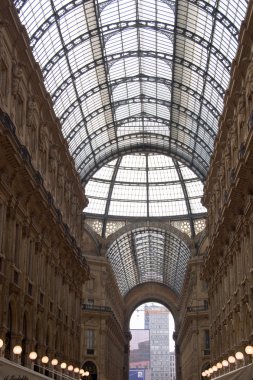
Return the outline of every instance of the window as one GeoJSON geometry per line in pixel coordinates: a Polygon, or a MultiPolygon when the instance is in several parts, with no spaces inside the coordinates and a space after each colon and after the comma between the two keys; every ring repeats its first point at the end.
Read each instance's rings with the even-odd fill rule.
{"type": "Polygon", "coordinates": [[[205,350],[209,350],[210,348],[210,339],[209,330],[205,329],[207,330],[204,330],[204,344],[205,350]]]}
{"type": "Polygon", "coordinates": [[[87,350],[93,350],[94,348],[94,340],[95,334],[94,330],[86,330],[85,334],[86,340],[86,344],[87,350]]]}

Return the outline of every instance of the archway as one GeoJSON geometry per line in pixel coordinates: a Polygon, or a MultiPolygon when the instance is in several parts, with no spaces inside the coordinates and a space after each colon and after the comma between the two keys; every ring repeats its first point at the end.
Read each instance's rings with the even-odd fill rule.
{"type": "Polygon", "coordinates": [[[174,324],[174,319],[172,314],[169,309],[160,303],[154,302],[146,302],[138,306],[132,314],[130,321],[130,329],[132,338],[130,342],[129,369],[129,380],[156,379],[165,380],[169,379],[176,380],[175,352],[175,345],[173,340],[174,324]]]}
{"type": "Polygon", "coordinates": [[[89,372],[89,375],[87,376],[82,376],[82,379],[87,380],[97,380],[97,368],[94,362],[90,361],[86,361],[83,365],[82,368],[85,372],[89,372]]]}

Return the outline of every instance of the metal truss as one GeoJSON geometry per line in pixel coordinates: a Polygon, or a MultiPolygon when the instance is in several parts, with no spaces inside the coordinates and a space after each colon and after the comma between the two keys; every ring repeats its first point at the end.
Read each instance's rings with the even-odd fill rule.
{"type": "MultiPolygon", "coordinates": [[[[140,82],[140,81],[153,83],[157,83],[164,84],[171,92],[172,88],[172,81],[165,78],[151,76],[140,74],[135,76],[119,78],[111,81],[107,84],[107,82],[100,84],[84,93],[82,96],[85,100],[92,96],[98,92],[108,88],[108,86],[113,90],[121,84],[125,83],[140,82]]],[[[186,85],[176,81],[173,81],[173,86],[176,88],[181,90],[194,97],[199,101],[203,103],[216,119],[220,116],[220,114],[216,107],[214,107],[211,103],[195,90],[191,88],[186,85]]],[[[73,76],[68,77],[55,91],[52,96],[53,104],[59,99],[61,95],[70,84],[72,84],[72,77],[74,76],[75,80],[81,76],[81,72],[73,73],[73,76]]]]}
{"type": "MultiPolygon", "coordinates": [[[[91,113],[84,118],[82,118],[82,126],[84,121],[87,125],[87,123],[100,114],[106,111],[111,110],[111,105],[115,110],[119,107],[124,105],[137,103],[148,104],[158,104],[166,107],[169,109],[173,108],[186,114],[191,117],[194,121],[199,123],[209,134],[210,129],[211,130],[209,125],[204,120],[200,118],[200,116],[189,109],[181,105],[176,103],[172,103],[169,101],[148,96],[144,94],[139,95],[131,98],[124,99],[119,101],[116,101],[111,104],[107,104],[96,110],[91,113]]],[[[62,123],[71,115],[75,108],[80,106],[80,104],[86,99],[81,96],[81,97],[71,104],[69,108],[63,114],[60,119],[62,123]]],[[[66,138],[69,143],[80,129],[80,125],[78,123],[71,131],[66,138]]]]}
{"type": "Polygon", "coordinates": [[[176,294],[180,293],[183,283],[187,263],[191,255],[189,247],[180,237],[168,230],[152,227],[141,227],[126,232],[112,243],[109,248],[106,255],[111,264],[121,293],[124,297],[131,289],[139,284],[147,282],[155,282],[162,283],[170,288],[176,294]]]}
{"type": "MultiPolygon", "coordinates": [[[[126,118],[117,123],[116,127],[118,127],[125,123],[130,122],[143,120],[141,121],[152,121],[159,122],[170,127],[170,126],[174,128],[179,131],[181,131],[185,133],[194,139],[196,139],[199,144],[205,149],[207,153],[211,154],[212,152],[212,148],[202,140],[201,140],[199,136],[194,133],[191,129],[186,128],[182,125],[178,123],[172,122],[171,123],[167,120],[153,116],[151,116],[143,115],[141,120],[140,117],[136,117],[126,118]]],[[[110,130],[114,130],[116,124],[112,123],[102,127],[94,132],[90,135],[91,141],[105,132],[111,133],[110,132],[110,130]]],[[[74,150],[72,154],[73,158],[76,158],[83,150],[87,146],[88,142],[85,140],[74,150]]],[[[213,137],[214,139],[214,134],[213,137]]]]}
{"type": "Polygon", "coordinates": [[[89,164],[94,158],[92,155],[86,156],[84,160],[78,165],[77,170],[79,171],[82,183],[87,183],[88,181],[95,172],[105,164],[114,159],[122,155],[140,152],[147,152],[158,153],[171,156],[171,157],[176,159],[188,166],[191,164],[191,159],[193,155],[199,164],[192,167],[191,168],[202,181],[204,181],[208,170],[209,164],[206,160],[195,151],[195,152],[186,144],[178,141],[171,137],[149,133],[142,134],[132,133],[133,134],[124,135],[109,141],[96,148],[95,153],[97,158],[97,162],[89,166],[89,164]],[[188,158],[183,156],[178,150],[178,148],[188,153],[188,158]],[[133,143],[133,139],[138,139],[143,143],[133,143]],[[98,157],[102,151],[103,156],[99,161],[98,157]],[[116,146],[117,142],[120,147],[120,149],[116,146]],[[111,149],[114,145],[115,150],[111,149]],[[109,148],[107,153],[106,148],[109,148]],[[124,142],[126,145],[122,146],[124,142]],[[170,152],[168,149],[170,145],[170,152]]]}
{"type": "MultiPolygon", "coordinates": [[[[64,48],[57,52],[47,63],[42,70],[44,77],[46,77],[49,72],[58,61],[63,58],[66,54],[93,37],[97,37],[102,33],[107,39],[116,33],[115,32],[119,33],[126,29],[135,28],[146,28],[155,30],[156,32],[160,32],[168,36],[168,34],[173,37],[175,26],[171,24],[167,24],[159,22],[142,20],[138,20],[136,21],[131,21],[119,22],[100,27],[89,31],[86,33],[75,38],[75,39],[64,45],[64,48]]],[[[231,62],[227,58],[221,51],[208,41],[202,37],[188,30],[183,28],[177,27],[176,32],[178,36],[182,36],[198,44],[209,51],[210,50],[215,57],[220,61],[225,68],[229,71],[231,67],[231,62]]],[[[37,40],[32,37],[31,42],[32,47],[34,47],[37,40]]],[[[41,39],[41,33],[38,31],[40,37],[41,39]]],[[[111,62],[110,58],[108,61],[111,62]]],[[[165,59],[168,57],[164,57],[165,59]]]]}

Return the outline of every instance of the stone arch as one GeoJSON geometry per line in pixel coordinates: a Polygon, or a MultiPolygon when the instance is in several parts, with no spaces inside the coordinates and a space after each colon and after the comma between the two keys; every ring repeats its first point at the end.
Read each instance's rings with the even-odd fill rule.
{"type": "Polygon", "coordinates": [[[83,232],[83,241],[86,247],[89,246],[91,252],[88,253],[94,254],[98,256],[100,255],[100,248],[102,244],[102,239],[89,225],[85,223],[84,225],[83,232]]]}
{"type": "Polygon", "coordinates": [[[110,245],[122,235],[130,231],[144,227],[147,227],[160,229],[173,234],[177,236],[180,239],[185,242],[185,244],[189,247],[190,251],[194,246],[193,241],[189,236],[181,231],[175,227],[171,226],[170,224],[166,222],[152,221],[144,221],[140,222],[137,222],[125,225],[114,233],[109,236],[106,240],[106,246],[109,248],[110,245]]]}
{"type": "Polygon", "coordinates": [[[28,327],[29,325],[27,317],[27,312],[25,311],[23,315],[23,319],[22,324],[23,324],[22,329],[22,339],[21,344],[22,348],[21,359],[21,363],[22,365],[26,365],[26,358],[28,346],[28,338],[29,340],[28,327]]]}
{"type": "Polygon", "coordinates": [[[164,285],[156,283],[145,283],[135,287],[126,295],[124,299],[125,303],[125,331],[129,331],[129,325],[131,316],[134,310],[140,305],[146,302],[150,302],[151,301],[160,303],[166,307],[170,310],[173,316],[175,324],[176,331],[179,323],[178,306],[179,298],[171,289],[164,285]]]}
{"type": "Polygon", "coordinates": [[[96,361],[90,360],[86,360],[83,365],[82,368],[85,371],[89,371],[89,380],[97,380],[98,372],[98,368],[95,362],[96,361]]]}
{"type": "Polygon", "coordinates": [[[12,294],[9,298],[9,306],[11,310],[11,315],[12,331],[16,334],[18,333],[20,325],[19,327],[19,324],[20,320],[19,315],[19,311],[17,305],[17,298],[16,294],[12,294]]]}

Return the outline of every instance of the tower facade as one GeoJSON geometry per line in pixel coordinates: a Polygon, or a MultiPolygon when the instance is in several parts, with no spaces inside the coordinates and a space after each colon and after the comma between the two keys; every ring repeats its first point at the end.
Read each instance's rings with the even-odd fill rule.
{"type": "Polygon", "coordinates": [[[150,333],[150,351],[151,373],[151,380],[175,380],[175,356],[174,352],[170,352],[170,347],[169,343],[170,339],[169,318],[170,312],[164,306],[160,305],[150,304],[152,305],[145,305],[145,329],[149,329],[150,333]]]}

